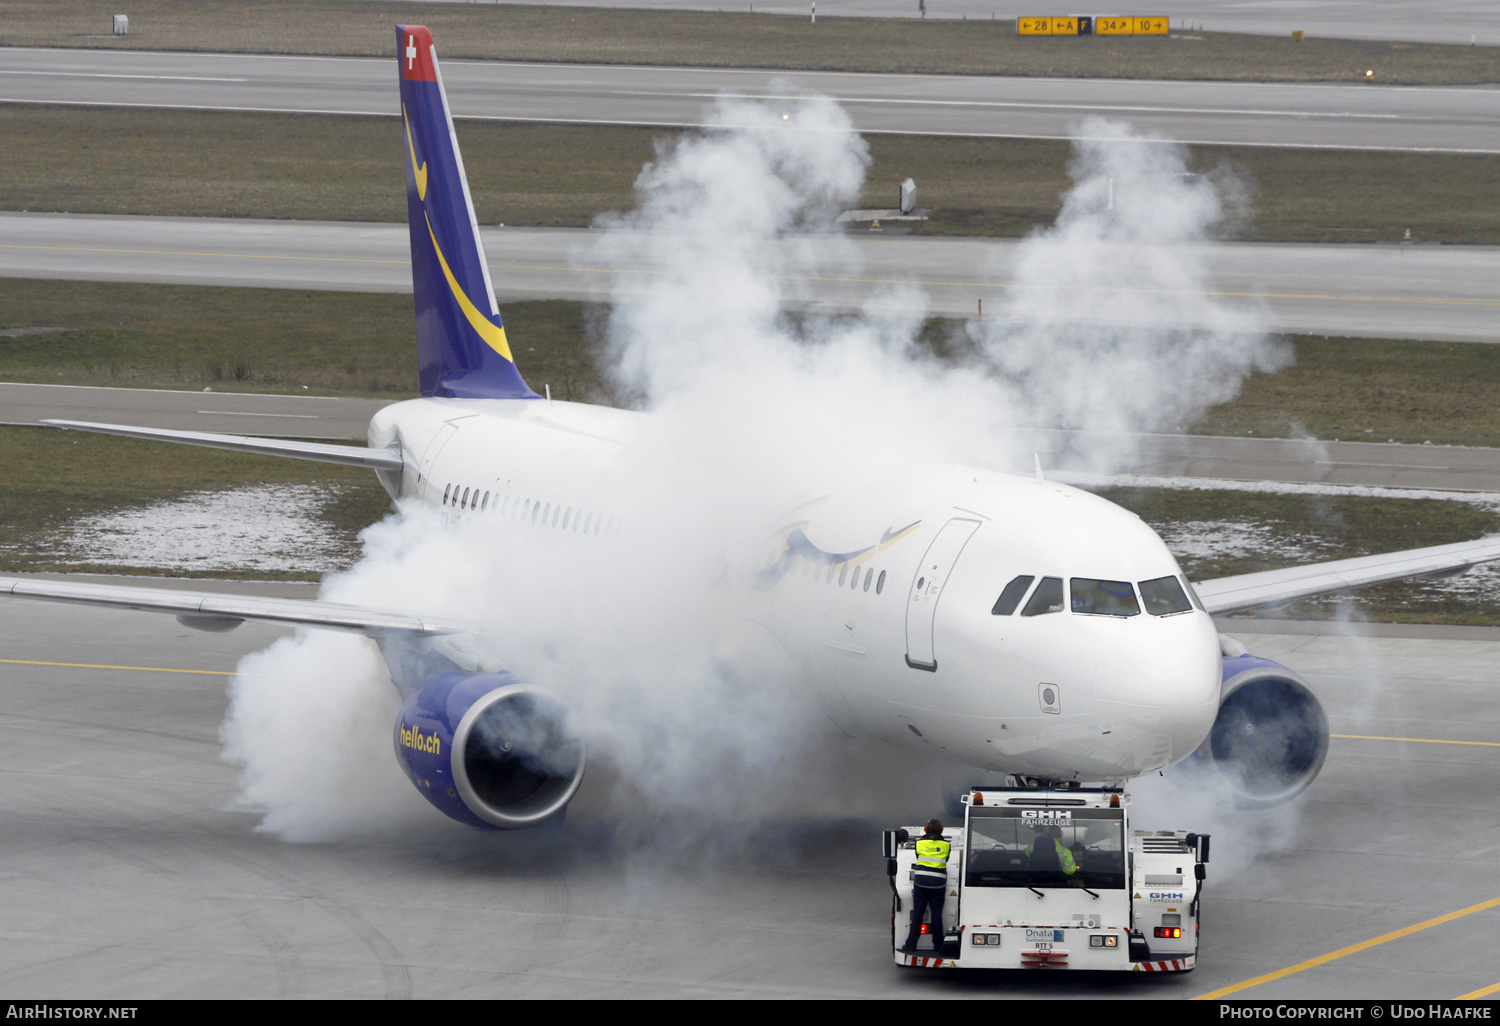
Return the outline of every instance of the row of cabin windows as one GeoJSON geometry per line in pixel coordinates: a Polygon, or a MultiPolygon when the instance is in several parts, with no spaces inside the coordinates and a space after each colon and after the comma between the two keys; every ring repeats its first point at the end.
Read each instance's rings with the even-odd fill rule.
{"type": "Polygon", "coordinates": [[[803,558],[801,570],[804,578],[822,576],[825,583],[833,584],[836,576],[838,586],[842,587],[846,585],[852,590],[870,591],[873,581],[875,594],[882,594],[887,571],[881,570],[877,576],[872,568],[862,568],[846,562],[837,564],[826,564],[826,568],[803,558]]]}
{"type": "Polygon", "coordinates": [[[488,512],[505,517],[578,532],[598,535],[614,529],[614,520],[591,512],[531,499],[523,499],[497,495],[476,488],[462,487],[450,484],[445,489],[442,501],[444,506],[465,510],[488,512]]]}

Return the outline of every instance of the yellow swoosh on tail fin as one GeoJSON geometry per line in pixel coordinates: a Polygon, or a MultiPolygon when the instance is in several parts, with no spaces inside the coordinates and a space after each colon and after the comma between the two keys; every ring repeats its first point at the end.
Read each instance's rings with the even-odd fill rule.
{"type": "Polygon", "coordinates": [[[427,179],[427,166],[424,161],[418,168],[417,160],[406,110],[403,103],[403,118],[411,159],[411,164],[415,177],[419,195],[419,200],[425,200],[425,195],[427,179]]]}
{"type": "Polygon", "coordinates": [[[469,323],[486,343],[509,362],[515,363],[503,327],[497,326],[481,313],[468,298],[453,274],[437,242],[430,224],[430,219],[426,219],[429,232],[438,259],[447,283],[469,323]]]}

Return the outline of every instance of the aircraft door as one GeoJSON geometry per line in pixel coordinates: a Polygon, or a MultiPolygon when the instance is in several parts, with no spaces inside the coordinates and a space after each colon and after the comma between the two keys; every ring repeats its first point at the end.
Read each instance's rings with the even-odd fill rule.
{"type": "Polygon", "coordinates": [[[952,518],[940,531],[929,546],[912,584],[906,611],[907,666],[917,669],[935,671],[937,667],[933,636],[936,610],[944,587],[962,550],[980,525],[978,519],[952,518]]]}
{"type": "Polygon", "coordinates": [[[426,448],[418,464],[420,474],[423,480],[430,482],[431,474],[438,455],[457,432],[458,428],[457,420],[467,418],[457,418],[443,424],[426,448]]]}

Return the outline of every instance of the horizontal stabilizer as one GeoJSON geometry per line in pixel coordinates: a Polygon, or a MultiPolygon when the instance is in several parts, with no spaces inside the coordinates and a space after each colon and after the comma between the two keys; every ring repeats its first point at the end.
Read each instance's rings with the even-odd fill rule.
{"type": "Polygon", "coordinates": [[[332,463],[400,474],[405,462],[398,451],[365,447],[212,433],[49,419],[40,422],[49,426],[149,440],[171,442],[332,463]]]}
{"type": "Polygon", "coordinates": [[[1194,588],[1208,612],[1215,615],[1284,604],[1295,600],[1398,579],[1427,576],[1436,577],[1452,575],[1479,563],[1500,559],[1500,535],[1479,540],[1313,564],[1222,578],[1195,584],[1194,588]]]}

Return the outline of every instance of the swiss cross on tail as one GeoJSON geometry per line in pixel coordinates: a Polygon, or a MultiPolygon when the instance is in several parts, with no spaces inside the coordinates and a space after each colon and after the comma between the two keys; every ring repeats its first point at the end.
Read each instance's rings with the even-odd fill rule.
{"type": "Polygon", "coordinates": [[[403,79],[414,81],[437,81],[432,51],[433,45],[431,34],[427,28],[419,26],[404,27],[403,59],[401,63],[403,79]]]}

